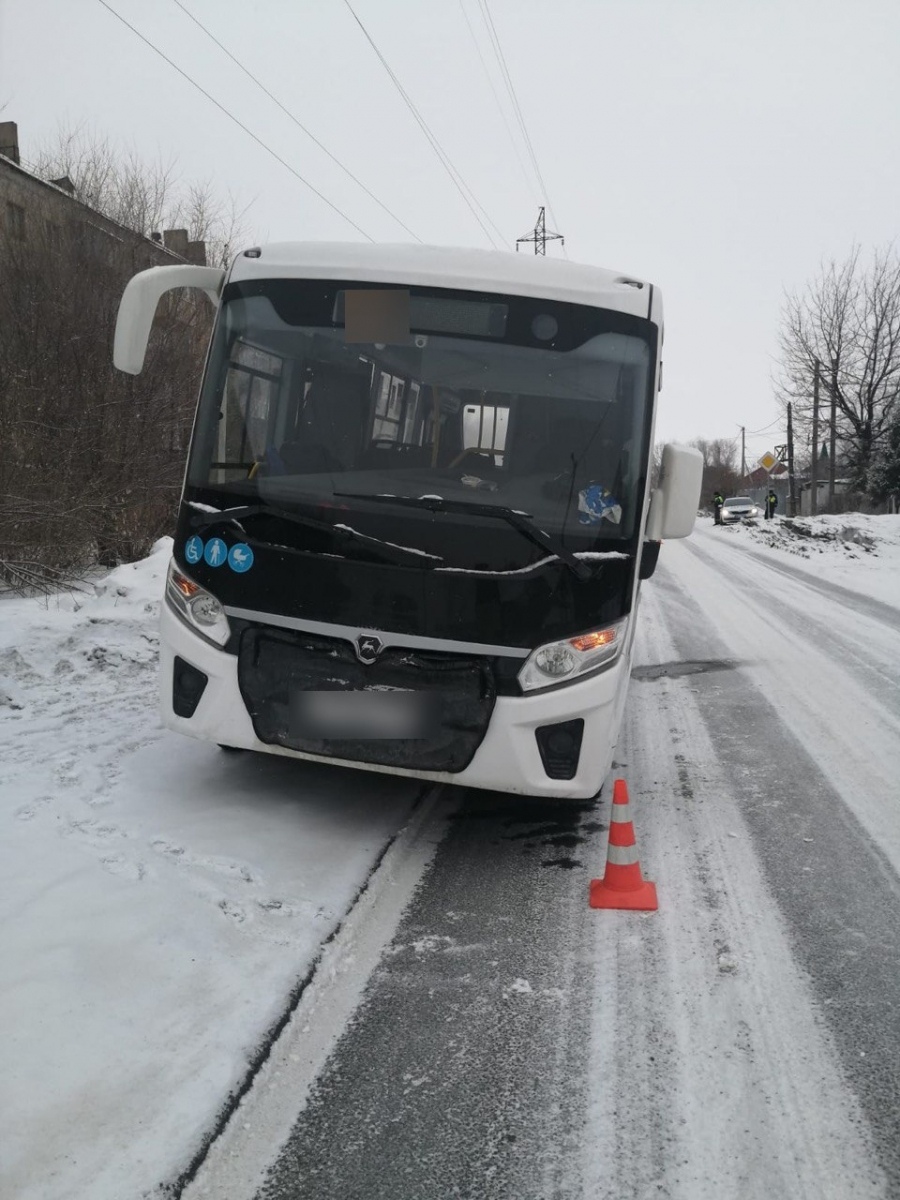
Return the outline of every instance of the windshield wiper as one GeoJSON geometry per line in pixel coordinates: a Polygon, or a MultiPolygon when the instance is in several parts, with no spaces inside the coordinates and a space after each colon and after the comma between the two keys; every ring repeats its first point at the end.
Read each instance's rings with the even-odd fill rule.
{"type": "MultiPolygon", "coordinates": [[[[213,513],[205,512],[197,513],[191,518],[190,525],[196,529],[206,528],[215,524],[236,523],[247,518],[259,515],[270,516],[333,536],[336,540],[358,542],[388,561],[404,565],[409,564],[430,568],[443,564],[443,558],[426,552],[401,546],[362,533],[344,524],[337,525],[266,505],[258,504],[224,510],[213,513]]],[[[254,540],[253,544],[270,548],[280,548],[274,543],[254,540]]]]}
{"type": "Polygon", "coordinates": [[[588,565],[573,554],[558,540],[539,528],[528,515],[505,507],[457,500],[448,500],[438,497],[412,497],[349,493],[334,493],[339,497],[374,501],[427,509],[434,512],[446,512],[489,517],[502,520],[514,528],[534,544],[554,555],[580,580],[586,580],[592,577],[593,571],[588,565]]]}

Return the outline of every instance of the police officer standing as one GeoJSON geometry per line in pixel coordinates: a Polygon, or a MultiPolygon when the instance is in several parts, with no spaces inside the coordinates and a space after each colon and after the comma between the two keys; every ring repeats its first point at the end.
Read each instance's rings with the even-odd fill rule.
{"type": "Polygon", "coordinates": [[[722,516],[722,507],[724,503],[724,496],[717,489],[712,498],[712,504],[714,508],[714,525],[723,525],[722,516]]]}
{"type": "Polygon", "coordinates": [[[778,498],[771,486],[765,499],[765,519],[770,519],[774,517],[775,509],[777,506],[778,498]]]}

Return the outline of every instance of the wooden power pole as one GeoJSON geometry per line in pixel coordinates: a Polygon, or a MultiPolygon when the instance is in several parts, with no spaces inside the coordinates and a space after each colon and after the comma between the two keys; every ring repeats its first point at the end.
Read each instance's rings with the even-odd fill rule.
{"type": "Polygon", "coordinates": [[[810,504],[810,515],[816,515],[817,511],[818,487],[818,465],[819,407],[820,363],[816,359],[814,371],[813,408],[812,437],[812,454],[810,480],[811,497],[810,504]]]}
{"type": "Polygon", "coordinates": [[[835,484],[836,421],[837,373],[837,361],[832,357],[831,369],[831,397],[830,420],[829,467],[829,479],[828,506],[829,512],[834,512],[835,484]]]}
{"type": "Polygon", "coordinates": [[[792,415],[792,405],[788,401],[787,410],[787,449],[789,484],[789,502],[790,516],[795,518],[796,514],[795,480],[794,469],[794,449],[792,415]]]}

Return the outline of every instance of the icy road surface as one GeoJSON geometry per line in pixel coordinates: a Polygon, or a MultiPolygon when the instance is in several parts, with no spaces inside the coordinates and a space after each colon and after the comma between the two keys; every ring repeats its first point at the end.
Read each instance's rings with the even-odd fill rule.
{"type": "Polygon", "coordinates": [[[153,627],[144,611],[158,593],[165,554],[117,573],[80,607],[0,602],[0,726],[3,804],[1,1025],[7,1033],[0,1193],[33,1200],[67,1196],[122,1197],[562,1197],[694,1199],[900,1197],[900,519],[822,518],[805,529],[846,533],[830,543],[770,528],[718,530],[704,520],[686,543],[668,543],[641,600],[639,650],[616,773],[628,779],[644,873],[659,886],[659,913],[590,912],[586,885],[604,869],[608,800],[568,811],[448,788],[439,797],[397,780],[247,756],[235,758],[160,732],[152,708],[153,627]]]}

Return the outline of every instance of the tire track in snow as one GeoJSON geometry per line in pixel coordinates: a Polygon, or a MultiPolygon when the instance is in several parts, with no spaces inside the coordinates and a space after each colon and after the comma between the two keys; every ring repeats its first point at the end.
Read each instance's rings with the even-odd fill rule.
{"type": "MultiPolygon", "coordinates": [[[[749,679],[749,669],[715,675],[698,687],[696,677],[670,683],[683,692],[682,720],[694,706],[708,729],[706,750],[699,740],[694,756],[707,773],[713,746],[720,747],[719,799],[707,809],[709,818],[734,820],[738,838],[720,837],[725,864],[731,861],[734,877],[727,882],[736,902],[753,905],[753,893],[741,885],[754,873],[760,878],[755,902],[760,931],[772,925],[768,948],[758,935],[757,970],[762,970],[760,999],[765,1008],[795,1006],[810,1028],[798,1027],[798,1043],[776,1046],[772,1063],[783,1063],[783,1074],[812,1070],[821,1072],[821,1087],[801,1104],[801,1130],[819,1105],[827,1115],[844,1105],[851,1121],[855,1110],[865,1115],[890,1196],[900,1195],[900,986],[895,969],[900,945],[900,883],[895,869],[850,810],[841,794],[787,727],[780,714],[749,679]],[[850,1104],[825,1057],[799,1053],[816,1025],[823,1034],[822,1046],[831,1045],[858,1103],[850,1104]],[[777,903],[782,920],[773,922],[766,912],[768,891],[777,903]],[[793,952],[793,962],[775,969],[786,939],[793,952]],[[791,996],[799,968],[810,983],[791,996]],[[754,850],[741,862],[734,852],[741,846],[754,850]]],[[[708,653],[734,654],[733,642],[719,642],[696,598],[709,601],[705,583],[685,559],[683,574],[678,563],[663,575],[651,625],[666,622],[670,644],[682,657],[694,656],[700,643],[708,653]]],[[[859,1194],[847,1181],[842,1192],[836,1176],[822,1195],[859,1194]]],[[[776,1011],[770,1034],[785,1025],[787,1013],[776,1011]]],[[[809,1157],[821,1151],[800,1142],[797,1149],[809,1157]]]]}
{"type": "MultiPolygon", "coordinates": [[[[730,546],[722,540],[718,545],[725,545],[727,553],[752,559],[765,569],[772,571],[823,595],[831,602],[846,608],[855,616],[862,614],[896,631],[900,626],[900,610],[890,605],[837,584],[817,578],[813,573],[791,565],[743,544],[730,546]]],[[[696,549],[696,539],[688,543],[691,549],[696,549]]]]}
{"type": "MultiPolygon", "coordinates": [[[[366,983],[362,1001],[315,1085],[257,1200],[330,1200],[334,1197],[399,1200],[462,1196],[488,1200],[547,1200],[581,1195],[578,1152],[589,1134],[584,1125],[585,1054],[593,964],[585,954],[587,871],[581,860],[600,830],[591,802],[569,805],[453,788],[459,808],[393,939],[366,983]]],[[[229,1192],[229,1200],[243,1200],[243,1193],[229,1192]]]]}
{"type": "MultiPolygon", "coordinates": [[[[730,552],[727,564],[710,551],[690,542],[686,548],[707,566],[739,585],[744,594],[754,596],[756,609],[767,613],[775,623],[784,625],[806,642],[819,655],[824,647],[852,671],[862,686],[875,695],[887,711],[897,711],[896,731],[900,736],[900,612],[894,612],[892,622],[881,615],[873,615],[863,606],[853,610],[854,625],[847,626],[845,614],[840,614],[836,620],[814,612],[781,604],[773,612],[771,604],[772,595],[761,580],[758,568],[741,561],[740,552],[730,552]],[[894,652],[887,656],[882,648],[880,655],[864,634],[869,620],[877,623],[884,647],[894,641],[894,652]],[[854,626],[861,626],[861,634],[854,636],[854,626]]],[[[799,606],[809,599],[809,585],[800,572],[782,572],[773,563],[763,563],[790,581],[788,590],[780,583],[778,590],[781,596],[790,595],[799,606]]],[[[846,608],[846,600],[829,596],[826,584],[815,589],[824,597],[831,608],[846,608]]]]}
{"type": "MultiPolygon", "coordinates": [[[[651,1195],[671,1200],[769,1200],[773,1194],[808,1200],[843,1200],[847,1196],[885,1197],[885,1181],[873,1155],[862,1110],[845,1084],[836,1053],[802,973],[794,963],[784,923],[763,882],[746,826],[698,707],[697,697],[711,696],[738,672],[721,671],[673,678],[637,679],[631,686],[621,753],[635,808],[636,831],[644,874],[657,882],[661,906],[656,914],[599,913],[595,948],[597,989],[591,1073],[596,1082],[590,1123],[598,1136],[586,1154],[586,1194],[593,1200],[644,1200],[651,1195]]],[[[675,644],[667,628],[670,613],[685,607],[683,596],[660,596],[655,584],[644,592],[638,646],[640,662],[669,662],[677,658],[700,659],[712,649],[701,619],[695,618],[695,638],[689,648],[675,644]]]]}
{"type": "MultiPolygon", "coordinates": [[[[715,632],[721,652],[744,663],[743,676],[759,690],[745,689],[743,723],[734,737],[764,745],[755,726],[758,717],[773,707],[778,715],[777,728],[788,727],[833,789],[850,808],[892,864],[895,874],[900,874],[900,696],[890,684],[896,674],[894,657],[900,658],[900,639],[883,641],[877,676],[868,670],[863,654],[875,655],[875,647],[864,651],[848,632],[834,635],[847,643],[847,659],[809,634],[809,625],[802,613],[802,594],[795,594],[794,609],[785,612],[765,592],[753,594],[753,587],[688,542],[668,547],[667,564],[654,584],[667,594],[669,618],[688,640],[703,626],[715,632]]],[[[833,625],[839,631],[845,619],[842,615],[833,625]]]]}

